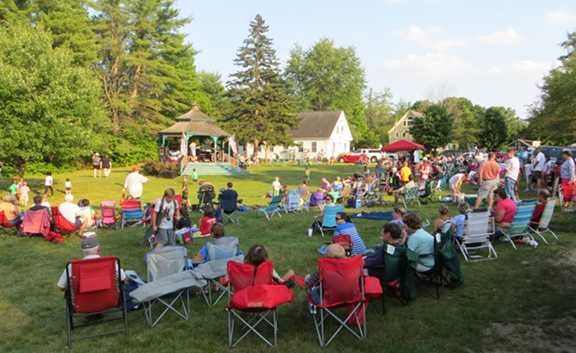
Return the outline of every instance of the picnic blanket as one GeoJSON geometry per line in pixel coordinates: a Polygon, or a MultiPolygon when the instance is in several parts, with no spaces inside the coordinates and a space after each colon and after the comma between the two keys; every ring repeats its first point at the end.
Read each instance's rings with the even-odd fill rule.
{"type": "MultiPolygon", "coordinates": [[[[368,212],[362,211],[361,213],[353,214],[349,214],[350,218],[368,219],[377,220],[382,220],[389,221],[393,220],[392,213],[392,211],[386,212],[368,212]]],[[[406,213],[417,213],[417,211],[409,211],[406,213]]]]}

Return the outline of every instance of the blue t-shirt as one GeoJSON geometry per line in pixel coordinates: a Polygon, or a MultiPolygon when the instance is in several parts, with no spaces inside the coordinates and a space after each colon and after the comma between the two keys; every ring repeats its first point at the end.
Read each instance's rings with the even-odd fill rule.
{"type": "Polygon", "coordinates": [[[456,216],[451,220],[451,223],[455,225],[457,230],[457,237],[461,239],[463,238],[464,231],[465,225],[465,216],[464,214],[460,214],[456,216]]]}
{"type": "Polygon", "coordinates": [[[434,267],[434,237],[423,229],[419,229],[409,237],[407,243],[408,248],[420,255],[419,261],[422,265],[430,267],[434,267]]]}
{"type": "Polygon", "coordinates": [[[359,235],[355,226],[353,223],[345,223],[337,226],[335,230],[334,236],[341,235],[346,235],[350,236],[353,243],[352,255],[362,255],[367,250],[362,240],[359,235]]]}

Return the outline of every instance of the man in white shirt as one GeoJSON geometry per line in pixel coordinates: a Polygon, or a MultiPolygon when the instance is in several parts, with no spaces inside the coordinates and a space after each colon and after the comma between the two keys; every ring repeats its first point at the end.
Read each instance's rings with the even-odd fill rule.
{"type": "Polygon", "coordinates": [[[520,166],[519,160],[515,156],[514,150],[508,148],[507,153],[508,158],[505,164],[505,168],[504,168],[506,172],[504,182],[505,188],[508,198],[518,204],[514,187],[519,176],[520,166]]]}
{"type": "Polygon", "coordinates": [[[59,205],[58,207],[61,213],[70,223],[74,224],[79,230],[78,235],[82,235],[85,228],[87,224],[87,219],[81,210],[79,206],[73,203],[74,197],[70,194],[65,195],[65,202],[59,205]]]}
{"type": "Polygon", "coordinates": [[[542,152],[542,150],[539,146],[535,151],[536,156],[534,161],[533,168],[532,180],[534,181],[535,180],[537,184],[537,190],[544,187],[541,184],[542,176],[542,172],[545,168],[546,160],[545,156],[542,152]]]}
{"type": "Polygon", "coordinates": [[[152,215],[152,223],[155,239],[156,248],[162,247],[165,245],[175,245],[175,241],[174,226],[178,218],[178,204],[175,200],[175,192],[171,187],[165,190],[163,199],[156,203],[154,209],[155,211],[152,215]]]}
{"type": "MultiPolygon", "coordinates": [[[[91,237],[82,240],[81,244],[82,252],[84,256],[83,260],[86,259],[100,258],[99,251],[100,253],[100,245],[96,237],[91,237]]],[[[57,284],[61,291],[65,291],[68,289],[68,285],[66,273],[66,268],[62,274],[57,284]]],[[[121,268],[121,280],[124,281],[126,276],[123,270],[121,268]]],[[[69,265],[70,276],[72,275],[71,270],[72,270],[71,265],[69,265]]]]}
{"type": "Polygon", "coordinates": [[[126,178],[123,188],[122,192],[124,193],[127,188],[129,196],[130,194],[134,199],[139,200],[143,192],[143,188],[142,184],[150,180],[139,173],[139,167],[133,167],[133,172],[129,174],[126,178]]]}

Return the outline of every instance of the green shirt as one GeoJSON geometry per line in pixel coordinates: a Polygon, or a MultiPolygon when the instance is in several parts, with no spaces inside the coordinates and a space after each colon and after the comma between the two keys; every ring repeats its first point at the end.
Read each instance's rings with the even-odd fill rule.
{"type": "Polygon", "coordinates": [[[193,180],[198,180],[198,176],[197,172],[193,172],[193,180]]]}
{"type": "Polygon", "coordinates": [[[9,189],[12,194],[16,194],[17,192],[18,187],[17,184],[12,184],[9,188],[9,189]]]}

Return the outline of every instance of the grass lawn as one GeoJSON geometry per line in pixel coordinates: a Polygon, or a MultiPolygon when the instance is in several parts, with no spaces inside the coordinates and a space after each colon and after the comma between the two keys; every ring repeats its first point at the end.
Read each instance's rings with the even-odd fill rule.
{"type": "MultiPolygon", "coordinates": [[[[384,318],[369,307],[367,314],[368,338],[362,342],[345,331],[325,350],[319,346],[304,290],[294,287],[294,301],[280,308],[278,350],[296,352],[332,351],[345,352],[387,351],[394,352],[569,352],[576,350],[576,282],[576,243],[573,236],[576,214],[563,213],[557,209],[553,221],[560,239],[548,246],[540,242],[540,247],[521,246],[516,251],[508,244],[496,243],[497,260],[461,265],[466,280],[461,287],[442,290],[440,301],[433,299],[420,286],[418,299],[403,307],[396,302],[384,318]]],[[[41,238],[10,238],[0,241],[0,271],[3,281],[0,291],[0,352],[53,352],[66,351],[65,301],[55,285],[67,262],[81,257],[79,236],[58,244],[45,243],[41,238]]],[[[155,328],[149,328],[142,311],[129,312],[130,337],[119,334],[73,342],[73,350],[85,352],[224,352],[229,351],[227,337],[227,315],[224,302],[208,309],[203,299],[191,298],[192,317],[188,322],[173,314],[167,314],[155,328]]],[[[255,211],[240,213],[240,225],[227,225],[227,235],[238,235],[243,251],[258,243],[265,246],[279,273],[292,269],[301,277],[317,269],[320,254],[316,251],[328,238],[305,235],[317,210],[308,213],[283,215],[270,221],[255,211]]],[[[251,175],[204,177],[218,188],[225,187],[226,181],[233,181],[236,189],[247,205],[265,204],[270,200],[258,198],[270,189],[275,175],[293,189],[305,178],[303,166],[262,166],[250,169],[251,175]]],[[[93,178],[91,170],[55,175],[55,196],[49,200],[53,206],[63,202],[65,180],[70,177],[76,199],[88,198],[94,206],[105,200],[120,201],[122,185],[129,169],[114,169],[110,178],[93,178]]],[[[145,228],[138,227],[115,230],[98,230],[102,255],[117,255],[121,260],[123,268],[135,270],[145,279],[144,257],[150,248],[138,244],[145,228]]],[[[352,165],[315,165],[311,167],[311,189],[320,185],[320,178],[352,175],[356,170],[352,165]]],[[[369,220],[353,220],[368,248],[380,242],[382,222],[369,220]]],[[[161,196],[166,187],[180,188],[180,179],[173,180],[153,178],[144,188],[143,200],[150,202],[161,196]]],[[[258,338],[250,335],[233,350],[237,352],[258,352],[269,348],[258,338]]],[[[439,203],[409,207],[418,210],[424,219],[435,220],[439,203]]],[[[43,175],[26,178],[32,190],[31,197],[43,190],[43,175]]],[[[187,246],[190,257],[194,256],[208,239],[197,239],[187,246]]],[[[390,211],[391,206],[364,209],[368,211],[390,211]]],[[[0,188],[6,191],[12,180],[3,180],[0,188]]],[[[192,223],[199,224],[199,214],[192,213],[192,223]]],[[[456,215],[456,205],[450,204],[450,216],[456,215]]],[[[463,192],[474,194],[473,187],[466,185],[463,192]]],[[[197,186],[190,185],[190,196],[194,197],[197,186]]],[[[534,195],[520,194],[526,198],[534,195]]]]}

